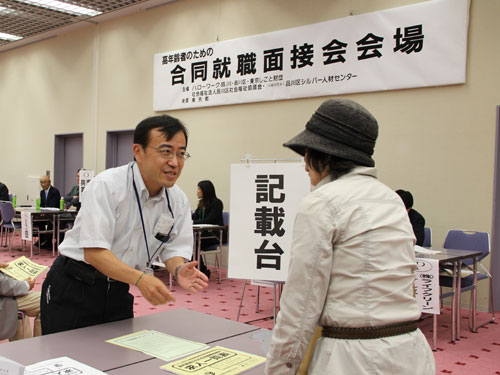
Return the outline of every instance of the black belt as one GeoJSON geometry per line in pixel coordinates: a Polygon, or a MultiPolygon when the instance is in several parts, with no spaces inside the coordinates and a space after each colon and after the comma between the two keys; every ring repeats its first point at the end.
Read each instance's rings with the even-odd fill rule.
{"type": "Polygon", "coordinates": [[[94,284],[96,279],[100,279],[105,280],[109,282],[119,282],[115,280],[108,277],[89,264],[84,262],[75,260],[66,256],[60,255],[62,259],[63,267],[64,271],[76,279],[86,283],[90,285],[94,284]]]}
{"type": "Polygon", "coordinates": [[[340,339],[375,339],[380,338],[400,335],[412,332],[417,329],[417,321],[407,321],[409,322],[404,322],[375,327],[344,327],[322,326],[322,336],[324,337],[340,339]]]}

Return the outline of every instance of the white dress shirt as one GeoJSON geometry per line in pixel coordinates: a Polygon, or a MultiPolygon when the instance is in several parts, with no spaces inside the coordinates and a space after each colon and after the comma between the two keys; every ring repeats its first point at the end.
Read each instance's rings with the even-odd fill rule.
{"type": "MultiPolygon", "coordinates": [[[[295,220],[288,277],[280,302],[280,312],[275,326],[266,364],[266,375],[296,374],[308,344],[316,326],[358,327],[379,326],[400,322],[417,320],[421,314],[413,293],[414,272],[416,268],[414,249],[415,238],[404,205],[397,194],[377,180],[375,168],[358,167],[333,182],[330,178],[323,179],[310,194],[302,201],[295,220]]],[[[367,374],[434,374],[434,360],[431,349],[422,333],[418,330],[409,334],[370,340],[347,340],[319,338],[309,370],[309,375],[344,374],[362,375],[367,374]]]]}
{"type": "Polygon", "coordinates": [[[169,239],[154,256],[155,260],[159,256],[162,262],[176,256],[191,259],[193,248],[193,237],[191,213],[189,201],[183,191],[176,185],[167,189],[162,188],[156,196],[150,197],[139,170],[135,162],[131,162],[127,165],[106,170],[95,177],[86,187],[83,193],[81,208],[76,218],[74,228],[67,232],[64,240],[59,249],[61,254],[79,261],[84,261],[84,248],[103,248],[112,251],[121,261],[134,268],[141,270],[145,268],[148,261],[148,254],[146,247],[138,204],[133,185],[134,179],[140,199],[150,258],[162,243],[155,238],[154,227],[161,214],[165,213],[171,216],[165,191],[167,191],[175,222],[169,239]]]}

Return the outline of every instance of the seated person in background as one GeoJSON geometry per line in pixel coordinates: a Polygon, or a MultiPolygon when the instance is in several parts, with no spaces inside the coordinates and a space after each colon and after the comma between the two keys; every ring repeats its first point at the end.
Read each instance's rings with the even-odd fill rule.
{"type": "Polygon", "coordinates": [[[9,191],[6,185],[0,182],[0,201],[9,201],[9,191]]]}
{"type": "Polygon", "coordinates": [[[80,208],[79,193],[80,169],[78,169],[77,174],[77,184],[71,189],[69,193],[64,196],[65,207],[69,209],[74,209],[78,210],[80,208]]]}
{"type": "MultiPolygon", "coordinates": [[[[54,208],[59,208],[60,204],[61,195],[57,188],[51,186],[51,182],[50,177],[46,176],[42,176],[40,179],[40,184],[42,188],[40,192],[40,207],[45,208],[49,207],[54,208]]],[[[40,248],[51,248],[52,246],[51,242],[52,238],[52,235],[46,234],[41,234],[39,243],[34,245],[40,248]]],[[[38,227],[41,230],[52,229],[52,223],[46,220],[40,221],[35,221],[34,225],[38,227]]]]}
{"type": "Polygon", "coordinates": [[[51,186],[51,182],[50,177],[46,176],[42,176],[40,179],[40,184],[42,188],[40,192],[40,207],[48,207],[59,208],[60,204],[61,195],[57,188],[51,186]]]}
{"type": "Polygon", "coordinates": [[[399,189],[395,191],[402,199],[407,210],[408,214],[416,239],[416,245],[421,246],[423,245],[425,237],[425,233],[424,229],[425,225],[425,220],[423,216],[417,211],[412,208],[414,202],[412,194],[408,191],[399,189]]]}
{"type": "MultiPolygon", "coordinates": [[[[41,335],[40,314],[40,292],[28,292],[35,286],[35,281],[29,278],[24,281],[16,280],[0,272],[0,337],[9,338],[9,341],[14,341],[23,338],[23,332],[22,321],[17,319],[17,311],[21,310],[31,317],[35,317],[33,335],[31,331],[30,323],[28,318],[24,319],[26,329],[24,330],[26,338],[41,335]]],[[[0,262],[0,269],[8,266],[8,264],[0,262]]]]}
{"type": "MultiPolygon", "coordinates": [[[[223,220],[223,204],[221,200],[217,198],[214,186],[212,182],[208,180],[203,180],[198,183],[197,195],[199,200],[198,206],[194,213],[192,214],[193,224],[205,224],[224,225],[223,220]]],[[[210,238],[201,238],[201,250],[209,246],[219,244],[219,239],[215,237],[210,238]]],[[[202,257],[200,257],[200,271],[204,273],[210,279],[210,271],[205,265],[202,257]]],[[[211,236],[211,232],[207,231],[202,233],[202,237],[211,236]]]]}

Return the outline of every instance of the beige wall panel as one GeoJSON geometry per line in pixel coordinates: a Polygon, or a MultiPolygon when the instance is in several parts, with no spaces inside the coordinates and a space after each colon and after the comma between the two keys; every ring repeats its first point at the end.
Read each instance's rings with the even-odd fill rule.
{"type": "Polygon", "coordinates": [[[0,113],[2,113],[0,146],[3,155],[10,155],[0,168],[0,180],[6,183],[11,191],[21,196],[25,193],[26,176],[39,176],[47,170],[53,171],[54,159],[54,134],[81,132],[87,133],[90,125],[90,116],[92,72],[92,27],[89,28],[16,49],[0,53],[0,113]]]}

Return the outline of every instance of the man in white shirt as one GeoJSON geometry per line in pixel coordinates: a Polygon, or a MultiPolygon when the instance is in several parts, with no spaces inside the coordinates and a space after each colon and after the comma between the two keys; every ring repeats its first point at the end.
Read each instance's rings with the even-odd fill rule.
{"type": "Polygon", "coordinates": [[[82,197],[82,205],[73,229],[69,231],[60,247],[60,255],[54,263],[42,287],[42,333],[47,334],[133,317],[133,297],[129,292],[129,284],[137,286],[143,296],[154,306],[175,300],[164,283],[153,275],[151,262],[159,258],[182,287],[193,292],[207,288],[208,278],[196,268],[197,262],[185,262],[192,256],[193,238],[190,205],[185,194],[175,184],[189,155],[186,150],[188,137],[186,128],[175,118],[165,115],[145,119],[135,128],[133,149],[135,161],[127,165],[106,170],[95,177],[87,186],[82,197]]]}

